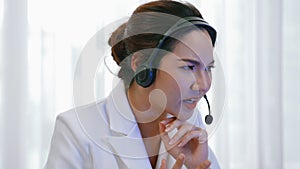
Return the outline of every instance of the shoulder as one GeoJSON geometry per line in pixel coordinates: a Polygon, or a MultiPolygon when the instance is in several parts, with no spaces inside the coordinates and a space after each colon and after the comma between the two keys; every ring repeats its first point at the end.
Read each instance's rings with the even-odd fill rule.
{"type": "Polygon", "coordinates": [[[61,113],[56,117],[56,120],[61,120],[68,123],[76,123],[76,121],[81,120],[78,118],[84,118],[82,117],[89,118],[93,118],[96,116],[105,112],[106,101],[108,100],[104,99],[98,102],[95,102],[88,104],[80,106],[75,107],[71,109],[61,113]]]}
{"type": "Polygon", "coordinates": [[[105,104],[106,100],[102,100],[99,102],[97,102],[75,107],[59,114],[58,115],[56,118],[56,121],[62,121],[70,125],[80,122],[79,116],[81,118],[83,117],[88,118],[92,118],[95,116],[97,116],[97,113],[103,113],[100,111],[103,106],[105,106],[105,104]]]}
{"type": "MultiPolygon", "coordinates": [[[[105,107],[105,100],[101,101],[103,102],[95,103],[71,109],[65,112],[59,114],[56,118],[55,126],[51,142],[50,149],[48,156],[48,159],[46,163],[45,168],[52,168],[50,169],[59,168],[90,168],[90,157],[94,150],[91,153],[91,148],[96,148],[98,144],[102,141],[101,137],[103,137],[105,130],[103,126],[101,125],[105,120],[101,114],[105,114],[103,107],[105,107]]],[[[99,154],[103,154],[105,151],[99,151],[99,154]]]]}
{"type": "MultiPolygon", "coordinates": [[[[107,123],[107,118],[105,109],[106,105],[106,99],[97,102],[77,107],[71,109],[67,111],[61,113],[56,117],[55,128],[55,132],[60,132],[65,133],[63,132],[68,132],[74,137],[78,140],[82,141],[88,139],[95,131],[101,127],[95,129],[95,126],[99,126],[99,124],[107,123]]],[[[101,133],[102,130],[97,130],[98,134],[102,134],[101,133]]]]}

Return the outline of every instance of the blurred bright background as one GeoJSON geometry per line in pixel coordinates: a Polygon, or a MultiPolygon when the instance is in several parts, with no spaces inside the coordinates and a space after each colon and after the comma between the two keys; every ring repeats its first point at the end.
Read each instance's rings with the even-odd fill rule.
{"type": "MultiPolygon", "coordinates": [[[[217,29],[218,33],[216,52],[223,67],[226,83],[226,98],[223,116],[210,140],[210,144],[216,155],[223,169],[300,169],[300,139],[299,135],[300,109],[299,99],[300,95],[300,20],[298,16],[300,5],[299,0],[186,0],[198,7],[206,20],[217,29]]],[[[47,158],[56,115],[73,107],[73,77],[77,62],[85,45],[97,31],[109,24],[125,16],[130,16],[131,12],[140,4],[147,2],[146,0],[108,0],[0,0],[0,98],[0,169],[38,169],[42,168],[47,158]]],[[[98,97],[105,97],[111,89],[109,76],[107,71],[99,71],[98,97]]],[[[214,97],[218,97],[218,93],[214,93],[214,97]]]]}

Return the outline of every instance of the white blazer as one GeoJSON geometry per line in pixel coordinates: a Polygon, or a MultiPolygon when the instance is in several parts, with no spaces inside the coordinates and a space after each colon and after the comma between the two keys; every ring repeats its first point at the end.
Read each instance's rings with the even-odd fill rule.
{"type": "MultiPolygon", "coordinates": [[[[107,98],[97,103],[93,103],[85,106],[78,107],[58,115],[56,121],[53,136],[51,142],[50,151],[44,169],[152,169],[138,126],[127,99],[123,82],[121,81],[112,91],[107,98]]],[[[168,168],[171,168],[175,162],[174,158],[166,152],[164,145],[161,142],[160,153],[158,157],[156,168],[160,167],[162,159],[166,159],[168,168]]],[[[195,111],[194,115],[189,119],[196,125],[204,128],[199,111],[195,111]]],[[[209,147],[209,160],[212,162],[211,169],[220,169],[219,165],[211,149],[209,147]]]]}

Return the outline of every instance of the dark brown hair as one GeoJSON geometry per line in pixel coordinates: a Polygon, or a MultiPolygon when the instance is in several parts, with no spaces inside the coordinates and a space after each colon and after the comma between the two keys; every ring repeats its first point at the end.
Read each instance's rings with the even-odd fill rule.
{"type": "MultiPolygon", "coordinates": [[[[112,48],[111,49],[111,53],[113,57],[116,62],[121,68],[118,74],[119,77],[124,80],[125,86],[128,88],[130,85],[134,76],[134,72],[130,65],[131,55],[136,52],[141,52],[142,56],[145,58],[149,57],[149,53],[145,52],[145,49],[149,49],[157,47],[160,40],[164,37],[164,33],[168,31],[179,19],[187,17],[196,17],[203,18],[200,12],[192,5],[188,3],[183,3],[175,1],[163,0],[159,1],[155,1],[143,4],[137,8],[127,22],[119,26],[112,34],[109,40],[109,44],[112,48]]],[[[169,38],[163,44],[161,48],[168,51],[172,51],[175,43],[178,41],[173,38],[169,38]]],[[[161,57],[160,55],[155,57],[161,57]]]]}

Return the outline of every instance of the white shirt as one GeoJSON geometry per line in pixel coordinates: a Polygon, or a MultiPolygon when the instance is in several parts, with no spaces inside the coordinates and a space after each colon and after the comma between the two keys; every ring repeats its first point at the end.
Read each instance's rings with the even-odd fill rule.
{"type": "MultiPolygon", "coordinates": [[[[152,169],[138,126],[127,99],[123,82],[121,81],[112,91],[107,98],[97,103],[93,103],[85,106],[78,107],[63,113],[57,116],[48,159],[44,168],[47,169],[152,169]]],[[[156,169],[160,167],[162,159],[166,159],[168,168],[172,168],[175,162],[174,158],[166,152],[164,145],[161,143],[156,169]]],[[[189,119],[197,126],[204,128],[200,113],[196,109],[194,115],[189,119]]],[[[219,165],[211,149],[209,147],[209,160],[212,162],[210,169],[220,169],[219,165]]]]}

